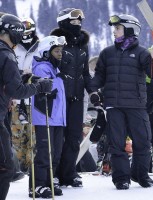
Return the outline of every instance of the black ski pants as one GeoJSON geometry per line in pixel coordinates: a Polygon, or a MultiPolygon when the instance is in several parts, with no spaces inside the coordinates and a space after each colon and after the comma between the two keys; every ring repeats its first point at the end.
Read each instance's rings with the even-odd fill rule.
{"type": "Polygon", "coordinates": [[[59,172],[59,178],[61,182],[68,182],[73,180],[77,176],[76,169],[76,162],[80,148],[80,143],[82,139],[83,119],[83,101],[67,101],[67,125],[65,129],[64,134],[65,138],[62,152],[62,156],[60,161],[59,172]]]}
{"type": "Polygon", "coordinates": [[[10,135],[5,126],[3,122],[0,122],[0,200],[5,200],[10,186],[10,182],[12,178],[14,170],[13,156],[11,148],[10,135]]]}
{"type": "MultiPolygon", "coordinates": [[[[48,135],[46,126],[41,126],[37,125],[36,127],[35,125],[36,141],[36,155],[34,160],[35,178],[35,186],[49,186],[51,182],[50,179],[50,169],[49,154],[48,139],[48,135]]],[[[52,162],[53,172],[53,176],[55,176],[55,172],[58,165],[59,164],[62,150],[63,140],[63,127],[59,126],[50,126],[50,138],[51,146],[52,162]]],[[[33,187],[32,186],[32,182],[31,171],[30,173],[29,184],[29,188],[33,187]]]]}
{"type": "Polygon", "coordinates": [[[139,109],[117,108],[112,108],[107,110],[107,128],[106,130],[108,135],[109,143],[109,150],[111,154],[112,170],[112,181],[115,183],[119,181],[125,180],[130,182],[130,175],[134,176],[138,179],[145,179],[148,175],[149,168],[151,156],[151,131],[149,117],[145,109],[139,109]],[[133,156],[131,168],[130,169],[130,164],[127,153],[125,151],[126,137],[128,134],[131,138],[133,143],[132,145],[133,149],[133,156]]]}
{"type": "Polygon", "coordinates": [[[151,159],[149,172],[153,172],[153,113],[151,114],[149,114],[150,123],[151,125],[152,139],[152,155],[151,159]]]}

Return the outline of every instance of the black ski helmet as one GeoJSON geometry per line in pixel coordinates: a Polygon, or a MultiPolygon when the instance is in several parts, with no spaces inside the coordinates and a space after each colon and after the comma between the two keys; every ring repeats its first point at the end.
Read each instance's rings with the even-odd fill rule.
{"type": "Polygon", "coordinates": [[[0,31],[4,33],[5,33],[5,32],[9,34],[11,42],[15,45],[16,45],[21,41],[23,33],[24,33],[25,28],[21,21],[17,16],[10,14],[4,14],[0,19],[0,31]]]}
{"type": "Polygon", "coordinates": [[[84,15],[83,11],[81,9],[71,8],[67,8],[59,12],[57,19],[57,21],[60,28],[62,24],[63,23],[68,20],[76,19],[80,18],[81,20],[85,18],[84,15]]]}

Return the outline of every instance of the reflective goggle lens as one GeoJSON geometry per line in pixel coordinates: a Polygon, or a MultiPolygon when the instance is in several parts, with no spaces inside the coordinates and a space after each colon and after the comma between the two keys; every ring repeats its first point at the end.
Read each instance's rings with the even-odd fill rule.
{"type": "Polygon", "coordinates": [[[84,19],[85,18],[83,13],[82,10],[78,9],[76,9],[70,12],[71,16],[71,18],[76,18],[81,17],[81,19],[84,19]]]}
{"type": "Polygon", "coordinates": [[[32,28],[32,24],[30,22],[26,21],[22,22],[24,25],[26,29],[26,30],[30,30],[32,28]]]}
{"type": "Polygon", "coordinates": [[[109,23],[114,24],[114,23],[118,23],[122,20],[116,15],[112,16],[111,15],[109,22],[109,23]]]}
{"type": "Polygon", "coordinates": [[[60,36],[57,40],[58,40],[58,44],[61,45],[67,44],[66,43],[66,41],[64,36],[60,36]]]}

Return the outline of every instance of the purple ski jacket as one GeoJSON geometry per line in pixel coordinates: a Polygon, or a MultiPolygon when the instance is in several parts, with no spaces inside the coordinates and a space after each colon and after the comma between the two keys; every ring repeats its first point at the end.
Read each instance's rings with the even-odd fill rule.
{"type": "MultiPolygon", "coordinates": [[[[46,61],[41,61],[39,62],[34,59],[36,58],[33,59],[32,68],[32,73],[37,76],[39,76],[43,78],[49,78],[53,79],[53,86],[52,91],[55,89],[57,89],[56,97],[57,98],[53,99],[53,103],[51,117],[49,115],[49,126],[66,126],[66,108],[65,91],[63,81],[60,77],[56,77],[57,73],[59,73],[59,69],[58,68],[54,68],[52,64],[50,62],[46,61]]],[[[32,124],[35,125],[46,125],[46,115],[42,113],[34,107],[34,98],[36,97],[33,97],[32,100],[32,124]]]]}

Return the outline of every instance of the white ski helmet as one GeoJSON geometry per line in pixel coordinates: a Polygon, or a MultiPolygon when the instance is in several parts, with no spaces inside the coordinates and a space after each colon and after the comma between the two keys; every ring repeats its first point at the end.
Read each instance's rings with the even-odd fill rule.
{"type": "Polygon", "coordinates": [[[139,20],[137,18],[130,15],[124,14],[118,16],[117,15],[111,16],[109,22],[109,24],[110,26],[120,24],[124,26],[125,28],[125,36],[128,36],[133,35],[137,37],[139,36],[141,30],[141,26],[139,20]]]}
{"type": "MultiPolygon", "coordinates": [[[[44,38],[40,40],[38,47],[38,51],[40,55],[41,58],[44,57],[44,53],[49,52],[55,47],[58,46],[63,46],[67,43],[66,42],[65,36],[59,36],[61,37],[53,36],[54,35],[45,37],[44,38]]],[[[46,58],[46,55],[45,56],[46,58]]]]}
{"type": "Polygon", "coordinates": [[[29,18],[22,18],[21,20],[24,25],[26,29],[25,28],[24,34],[22,38],[22,42],[25,43],[30,43],[33,39],[36,33],[36,28],[35,23],[32,19],[28,17],[29,18]]]}
{"type": "Polygon", "coordinates": [[[26,29],[25,32],[26,34],[26,32],[35,31],[36,27],[35,28],[35,23],[31,18],[27,17],[28,18],[22,18],[21,20],[23,24],[24,24],[26,29]]]}

